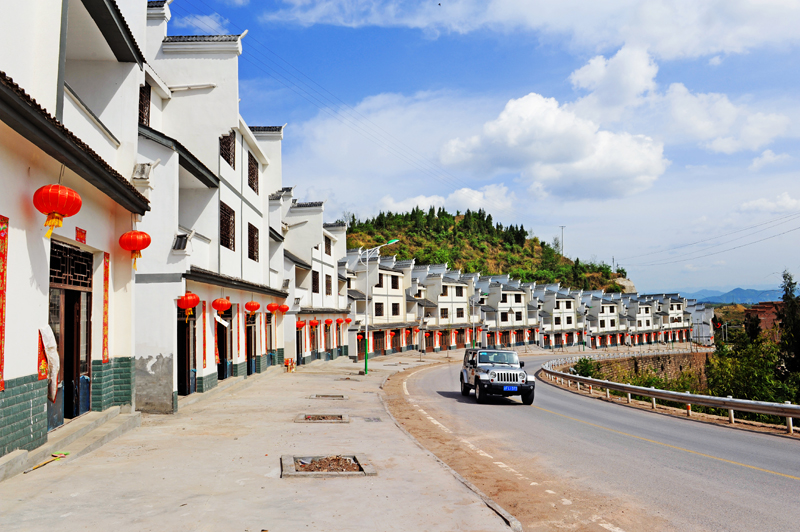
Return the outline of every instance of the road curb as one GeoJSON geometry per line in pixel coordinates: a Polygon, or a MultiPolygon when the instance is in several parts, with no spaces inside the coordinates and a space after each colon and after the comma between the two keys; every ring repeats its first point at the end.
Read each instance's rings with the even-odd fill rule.
{"type": "Polygon", "coordinates": [[[517,532],[523,532],[523,528],[520,522],[512,515],[492,499],[485,494],[476,486],[462,476],[420,443],[417,439],[400,424],[390,411],[382,393],[380,393],[379,398],[387,414],[401,431],[422,450],[437,461],[437,463],[450,473],[467,488],[479,496],[484,503],[506,522],[512,531],[517,532]]]}

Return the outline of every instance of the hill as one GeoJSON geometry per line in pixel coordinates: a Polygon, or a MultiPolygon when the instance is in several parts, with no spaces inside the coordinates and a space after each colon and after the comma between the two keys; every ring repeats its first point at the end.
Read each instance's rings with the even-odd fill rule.
{"type": "Polygon", "coordinates": [[[781,299],[783,295],[783,291],[779,289],[773,290],[758,290],[737,288],[726,293],[709,297],[699,300],[700,302],[709,303],[746,304],[753,304],[764,301],[776,301],[781,299]]]}
{"type": "Polygon", "coordinates": [[[692,292],[688,293],[681,292],[681,295],[689,299],[695,299],[699,301],[710,298],[722,295],[723,293],[722,291],[716,290],[703,289],[696,292],[692,292]]]}
{"type": "Polygon", "coordinates": [[[614,272],[608,264],[567,259],[559,253],[560,244],[557,239],[549,244],[530,234],[523,226],[495,224],[490,214],[486,214],[483,210],[452,214],[441,208],[437,211],[432,207],[426,212],[416,207],[409,213],[379,213],[376,217],[362,221],[351,214],[343,217],[348,224],[347,247],[352,248],[377,246],[395,238],[401,241],[385,251],[396,255],[399,260],[415,259],[420,264],[448,263],[449,267],[459,269],[466,273],[479,272],[484,275],[507,273],[525,282],[557,283],[577,289],[603,289],[609,292],[623,292],[623,288],[614,280],[626,277],[625,269],[619,268],[614,272]]]}

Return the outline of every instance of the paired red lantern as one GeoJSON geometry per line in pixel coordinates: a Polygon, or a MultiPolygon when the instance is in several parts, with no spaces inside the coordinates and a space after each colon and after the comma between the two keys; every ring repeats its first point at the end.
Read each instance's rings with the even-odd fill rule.
{"type": "Polygon", "coordinates": [[[276,303],[269,303],[266,308],[268,312],[273,313],[277,310],[279,309],[279,305],[276,303]]]}
{"type": "Polygon", "coordinates": [[[187,290],[186,294],[177,299],[177,306],[186,312],[186,321],[188,324],[188,317],[193,315],[193,308],[197,306],[200,302],[199,296],[187,290]]]}
{"type": "Polygon", "coordinates": [[[136,268],[136,260],[141,257],[141,250],[145,249],[151,244],[151,238],[149,234],[145,232],[133,230],[123,234],[120,238],[119,241],[120,246],[124,249],[131,252],[131,257],[133,261],[134,270],[136,268]]]}
{"type": "Polygon", "coordinates": [[[326,319],[325,322],[326,325],[329,326],[333,323],[333,320],[331,319],[326,319]]]}
{"type": "Polygon", "coordinates": [[[319,325],[319,321],[315,319],[309,321],[309,325],[312,327],[316,327],[319,325]]]}
{"type": "Polygon", "coordinates": [[[305,321],[297,321],[296,323],[296,327],[297,329],[301,329],[306,325],[305,321]]]}
{"type": "Polygon", "coordinates": [[[344,320],[340,318],[337,318],[336,321],[338,325],[340,325],[344,323],[344,320]]]}
{"type": "Polygon", "coordinates": [[[70,188],[60,185],[47,185],[40,188],[34,193],[33,200],[35,208],[47,216],[44,226],[48,228],[46,238],[50,238],[55,227],[62,227],[63,218],[72,216],[78,213],[82,206],[82,200],[79,194],[70,188]]]}
{"type": "Polygon", "coordinates": [[[344,321],[349,325],[352,321],[352,319],[348,317],[347,319],[346,317],[344,321]]]}
{"type": "Polygon", "coordinates": [[[258,302],[254,301],[250,301],[245,304],[245,310],[251,315],[252,315],[260,309],[260,305],[258,302]]]}
{"type": "Polygon", "coordinates": [[[285,313],[289,311],[289,306],[285,305],[280,305],[278,308],[281,313],[285,313]]]}
{"type": "Polygon", "coordinates": [[[231,302],[226,298],[218,298],[212,302],[212,306],[218,313],[222,313],[226,311],[231,308],[231,302]]]}

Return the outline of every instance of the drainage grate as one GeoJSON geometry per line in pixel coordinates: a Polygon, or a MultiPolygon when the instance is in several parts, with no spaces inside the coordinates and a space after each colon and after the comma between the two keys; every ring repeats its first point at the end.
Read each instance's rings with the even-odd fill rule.
{"type": "Polygon", "coordinates": [[[364,421],[369,422],[382,422],[382,419],[379,417],[366,417],[365,416],[364,421]]]}
{"type": "Polygon", "coordinates": [[[281,458],[282,478],[293,477],[327,478],[334,477],[376,476],[377,472],[366,455],[358,454],[345,454],[336,455],[302,456],[283,455],[281,458]],[[342,459],[353,462],[358,466],[359,471],[304,471],[298,469],[298,465],[302,465],[322,462],[323,463],[339,462],[342,459]]]}
{"type": "Polygon", "coordinates": [[[347,400],[350,398],[345,395],[323,394],[315,394],[308,397],[311,399],[318,399],[339,400],[347,400]]]}
{"type": "Polygon", "coordinates": [[[350,423],[350,416],[343,414],[338,414],[318,413],[314,414],[302,413],[295,417],[294,422],[297,423],[350,423]]]}

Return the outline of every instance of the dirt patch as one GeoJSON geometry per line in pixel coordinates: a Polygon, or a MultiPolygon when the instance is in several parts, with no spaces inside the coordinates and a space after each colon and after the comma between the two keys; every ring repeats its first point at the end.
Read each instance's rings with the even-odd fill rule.
{"type": "MultiPolygon", "coordinates": [[[[485,434],[464,434],[457,430],[446,432],[431,422],[426,414],[407,400],[403,390],[403,382],[423,368],[418,368],[391,377],[384,386],[387,406],[398,422],[425,447],[519,520],[525,530],[546,530],[559,529],[604,532],[611,530],[641,530],[658,531],[671,529],[666,521],[627,501],[591,492],[582,487],[576,487],[574,483],[540,465],[535,458],[522,460],[514,452],[509,452],[506,442],[493,440],[485,434]],[[504,464],[514,464],[512,468],[504,464]]],[[[441,422],[450,427],[457,426],[457,422],[440,417],[441,422]]]]}
{"type": "Polygon", "coordinates": [[[349,458],[337,455],[314,459],[307,463],[303,459],[295,458],[295,467],[297,471],[302,472],[358,472],[362,470],[359,465],[349,458]]]}

